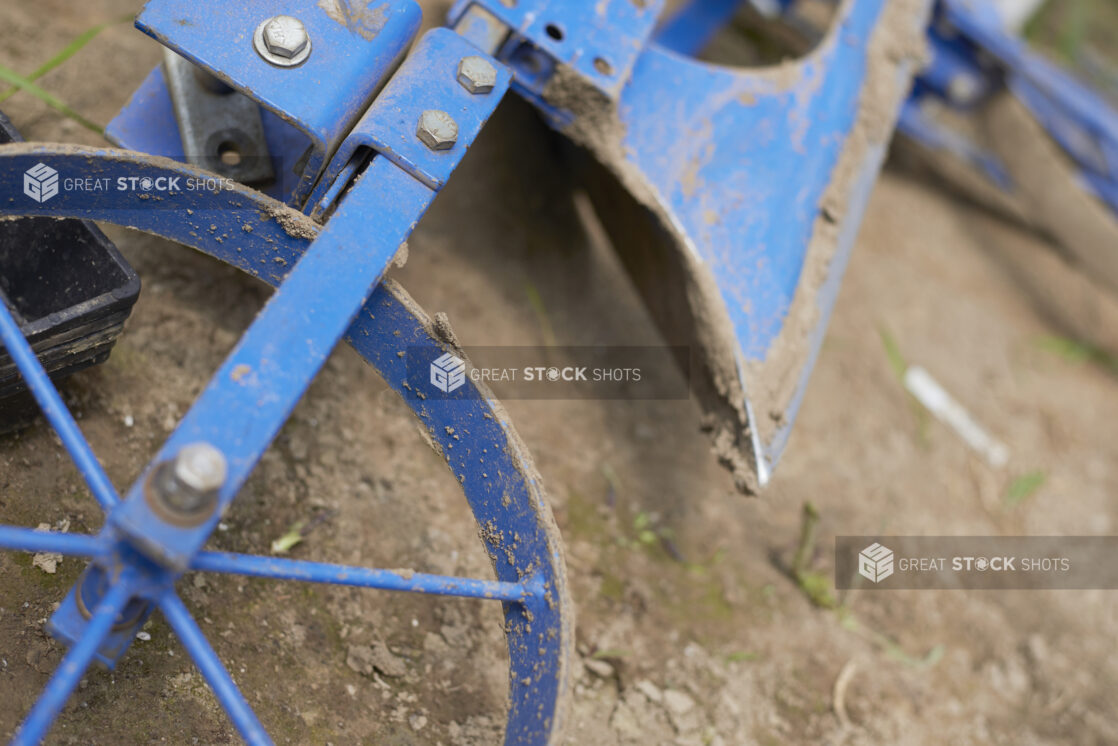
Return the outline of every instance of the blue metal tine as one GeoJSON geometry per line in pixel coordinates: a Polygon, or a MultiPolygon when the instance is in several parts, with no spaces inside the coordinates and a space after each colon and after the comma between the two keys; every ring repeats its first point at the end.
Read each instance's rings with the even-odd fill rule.
{"type": "Polygon", "coordinates": [[[126,569],[96,606],[84,633],[63,659],[29,714],[14,737],[11,746],[31,746],[40,742],[47,732],[86,672],[99,647],[111,630],[118,616],[133,596],[133,574],[126,569]]]}
{"type": "Polygon", "coordinates": [[[244,740],[251,746],[273,744],[269,736],[193,618],[179,597],[172,590],[163,595],[159,602],[160,609],[201,672],[244,740]]]}
{"type": "Polygon", "coordinates": [[[115,489],[77,425],[19,327],[5,303],[0,302],[0,337],[46,417],[57,433],[94,496],[106,511],[120,501],[115,489]]]}
{"type": "Polygon", "coordinates": [[[215,552],[200,552],[194,559],[191,569],[257,577],[440,595],[514,602],[523,602],[532,594],[523,584],[515,583],[357,567],[273,557],[215,552]]]}
{"type": "Polygon", "coordinates": [[[19,527],[0,525],[0,549],[29,552],[52,552],[68,556],[91,557],[102,553],[103,546],[98,537],[71,533],[54,533],[19,527]]]}

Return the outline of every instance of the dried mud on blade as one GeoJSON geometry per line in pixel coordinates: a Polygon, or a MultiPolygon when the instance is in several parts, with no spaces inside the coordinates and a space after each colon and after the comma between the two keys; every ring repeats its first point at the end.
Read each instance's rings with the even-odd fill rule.
{"type": "Polygon", "coordinates": [[[930,7],[924,0],[847,0],[838,10],[831,29],[811,55],[773,67],[747,70],[710,65],[654,44],[642,55],[616,105],[600,100],[590,106],[572,86],[554,85],[544,96],[579,115],[563,132],[589,153],[581,159],[588,191],[617,251],[669,344],[691,348],[692,385],[706,413],[705,421],[720,461],[732,469],[738,489],[751,494],[766,484],[784,449],[820,346],[869,195],[878,175],[902,103],[923,57],[923,34],[930,7]]]}

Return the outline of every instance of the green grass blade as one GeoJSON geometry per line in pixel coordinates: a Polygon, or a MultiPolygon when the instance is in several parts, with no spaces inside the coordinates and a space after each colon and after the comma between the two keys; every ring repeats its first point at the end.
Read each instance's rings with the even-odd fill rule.
{"type": "Polygon", "coordinates": [[[1048,477],[1044,471],[1033,471],[1015,478],[1007,488],[1006,502],[1014,506],[1019,505],[1046,483],[1048,477]]]}
{"type": "Polygon", "coordinates": [[[556,347],[558,343],[551,322],[549,315],[541,295],[538,290],[530,281],[525,281],[525,291],[529,302],[537,318],[546,345],[550,347],[556,347]]]}
{"type": "Polygon", "coordinates": [[[29,80],[0,64],[0,80],[15,86],[38,98],[46,104],[90,130],[100,135],[104,136],[104,128],[90,121],[64,103],[56,97],[29,80]]]}
{"type": "Polygon", "coordinates": [[[888,361],[893,372],[897,379],[903,383],[908,366],[907,360],[906,362],[895,339],[888,330],[883,327],[879,329],[879,333],[888,361]]]}
{"type": "MultiPolygon", "coordinates": [[[[60,66],[78,52],[103,31],[113,25],[130,22],[134,19],[129,15],[117,18],[90,28],[82,33],[63,49],[53,57],[29,75],[25,79],[33,82],[60,66]]],[[[0,94],[0,103],[4,102],[21,90],[20,86],[14,86],[0,94]]]]}
{"type": "Polygon", "coordinates": [[[1115,375],[1118,375],[1118,356],[1091,344],[1060,336],[1043,336],[1037,338],[1034,342],[1037,348],[1062,358],[1072,364],[1092,363],[1115,375]]]}

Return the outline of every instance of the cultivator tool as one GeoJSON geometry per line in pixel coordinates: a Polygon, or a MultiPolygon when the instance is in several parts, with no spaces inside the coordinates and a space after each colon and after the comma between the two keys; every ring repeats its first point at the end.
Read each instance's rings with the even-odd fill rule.
{"type": "MultiPolygon", "coordinates": [[[[561,727],[572,641],[572,622],[560,542],[532,460],[491,392],[467,376],[459,389],[416,393],[408,378],[408,355],[465,356],[385,273],[508,90],[524,98],[576,146],[572,157],[619,252],[669,344],[692,349],[695,390],[705,408],[717,452],[746,492],[766,484],[785,447],[866,202],[922,55],[931,0],[845,0],[808,54],[772,67],[746,70],[702,62],[692,57],[741,4],[722,0],[678,4],[666,15],[659,0],[459,0],[450,11],[448,26],[417,36],[421,10],[412,0],[192,0],[149,0],[135,25],[166,47],[165,56],[107,130],[122,150],[39,144],[0,145],[0,183],[19,184],[30,170],[105,188],[64,189],[49,199],[25,199],[15,191],[0,203],[0,215],[82,218],[133,227],[195,248],[274,285],[277,291],[154,459],[122,496],[111,484],[13,318],[0,303],[0,337],[108,518],[95,537],[0,527],[0,547],[88,557],[90,566],[49,621],[50,631],[71,648],[14,740],[21,744],[40,741],[91,661],[114,665],[154,608],[164,614],[247,742],[266,743],[266,733],[174,590],[184,571],[196,570],[493,600],[503,603],[510,661],[508,743],[551,743],[561,727]],[[208,537],[338,341],[351,344],[410,405],[462,486],[495,566],[496,581],[436,576],[203,551],[208,537]]],[[[960,32],[951,45],[996,46],[952,1],[939,8],[960,32]]],[[[1102,195],[1113,185],[1083,163],[1085,176],[1102,195]]],[[[932,66],[916,100],[936,89],[932,66]]]]}

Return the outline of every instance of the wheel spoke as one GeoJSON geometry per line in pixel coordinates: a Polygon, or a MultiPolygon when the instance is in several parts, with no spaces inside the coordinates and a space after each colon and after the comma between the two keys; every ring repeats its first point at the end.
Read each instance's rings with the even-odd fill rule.
{"type": "Polygon", "coordinates": [[[178,636],[242,737],[250,746],[272,744],[271,740],[248,703],[236,685],[199,627],[179,597],[173,592],[169,592],[161,598],[159,605],[165,617],[178,636]]]}
{"type": "Polygon", "coordinates": [[[102,544],[98,537],[88,535],[69,533],[56,533],[11,526],[0,526],[0,549],[29,552],[51,552],[69,556],[90,557],[97,555],[102,551],[102,544]]]}
{"type": "Polygon", "coordinates": [[[405,570],[384,570],[262,556],[212,552],[201,552],[192,563],[191,569],[249,576],[439,595],[518,602],[526,600],[531,594],[525,586],[515,583],[417,573],[405,570]]]}
{"type": "Polygon", "coordinates": [[[0,300],[0,337],[46,417],[60,438],[94,496],[106,511],[119,501],[119,496],[55,387],[5,304],[0,300]]]}
{"type": "Polygon", "coordinates": [[[92,615],[80,638],[65,656],[12,741],[13,746],[29,746],[40,743],[92,661],[99,647],[110,632],[117,617],[127,604],[133,593],[131,574],[124,573],[115,585],[109,589],[95,608],[92,615]]]}

